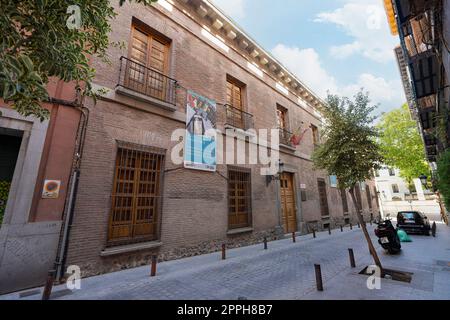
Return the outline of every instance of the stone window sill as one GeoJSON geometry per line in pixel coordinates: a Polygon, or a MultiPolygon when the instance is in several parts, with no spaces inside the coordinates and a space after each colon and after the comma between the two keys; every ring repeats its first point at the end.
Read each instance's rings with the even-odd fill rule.
{"type": "Polygon", "coordinates": [[[225,131],[228,130],[233,130],[236,135],[246,137],[255,137],[255,135],[253,132],[249,132],[243,129],[237,128],[233,126],[226,124],[224,126],[225,131]]]}
{"type": "Polygon", "coordinates": [[[247,227],[249,228],[244,228],[229,230],[227,233],[227,235],[236,235],[240,234],[253,232],[254,229],[251,227],[247,227]]]}
{"type": "Polygon", "coordinates": [[[298,149],[289,145],[287,145],[280,143],[280,148],[283,148],[291,151],[294,152],[298,149]]]}
{"type": "Polygon", "coordinates": [[[322,216],[322,220],[329,220],[330,218],[330,216],[322,216]]]}
{"type": "Polygon", "coordinates": [[[142,94],[126,88],[122,86],[117,86],[115,90],[117,92],[116,93],[142,101],[169,111],[176,111],[177,107],[176,106],[164,101],[142,94]]]}
{"type": "Polygon", "coordinates": [[[160,247],[164,244],[161,242],[156,242],[155,241],[151,242],[140,243],[128,245],[113,247],[104,249],[100,254],[101,257],[107,257],[121,254],[128,253],[145,250],[151,249],[155,249],[160,247]]]}

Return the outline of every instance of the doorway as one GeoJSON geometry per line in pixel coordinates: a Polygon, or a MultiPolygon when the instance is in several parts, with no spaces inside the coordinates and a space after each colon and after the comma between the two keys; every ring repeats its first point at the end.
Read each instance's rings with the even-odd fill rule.
{"type": "Polygon", "coordinates": [[[282,218],[282,222],[285,232],[288,233],[297,232],[296,206],[295,196],[294,179],[294,175],[291,173],[287,173],[285,172],[281,174],[280,180],[281,198],[282,218]]]}
{"type": "Polygon", "coordinates": [[[14,174],[16,164],[19,153],[22,140],[22,132],[20,131],[3,128],[0,128],[0,201],[0,227],[1,227],[6,208],[8,198],[10,189],[14,174]]]}

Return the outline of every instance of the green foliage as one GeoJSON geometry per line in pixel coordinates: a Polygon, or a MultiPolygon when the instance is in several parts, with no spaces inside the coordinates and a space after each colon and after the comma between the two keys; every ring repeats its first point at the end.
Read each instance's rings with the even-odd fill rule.
{"type": "Polygon", "coordinates": [[[0,226],[1,226],[5,210],[11,184],[10,182],[6,181],[0,181],[0,226]]]}
{"type": "Polygon", "coordinates": [[[406,104],[399,108],[383,115],[378,127],[380,131],[380,143],[381,151],[387,165],[398,168],[401,176],[411,185],[413,180],[424,174],[427,175],[430,170],[426,161],[424,145],[417,126],[416,122],[412,120],[408,106],[406,104]]]}
{"type": "Polygon", "coordinates": [[[326,141],[316,149],[313,155],[314,166],[318,169],[324,169],[331,175],[336,175],[338,179],[339,187],[353,189],[358,182],[367,180],[372,178],[372,171],[379,168],[379,163],[382,163],[383,159],[379,151],[379,147],[376,141],[378,135],[376,129],[372,124],[375,119],[371,114],[378,106],[369,106],[370,101],[367,93],[360,91],[355,96],[353,100],[335,95],[328,95],[325,106],[322,108],[321,112],[325,119],[322,135],[326,141]]]}
{"type": "Polygon", "coordinates": [[[448,210],[450,210],[450,149],[448,149],[443,153],[442,153],[438,160],[437,167],[438,183],[438,187],[439,191],[444,199],[445,204],[448,210]]]}
{"type": "MultiPolygon", "coordinates": [[[[96,56],[106,58],[106,50],[110,44],[108,38],[111,28],[111,20],[117,15],[114,8],[109,0],[0,0],[0,28],[1,32],[0,49],[0,97],[8,103],[12,103],[13,108],[23,115],[34,115],[42,120],[48,117],[48,111],[41,107],[40,102],[47,100],[48,94],[45,88],[50,77],[55,77],[67,82],[87,83],[82,94],[92,94],[91,85],[95,72],[89,65],[90,56],[96,56]],[[69,29],[67,23],[72,13],[67,13],[69,5],[76,5],[80,8],[81,20],[81,28],[69,29]]],[[[129,0],[148,5],[158,0],[129,0]]],[[[119,5],[123,4],[126,0],[119,0],[119,5]]]]}

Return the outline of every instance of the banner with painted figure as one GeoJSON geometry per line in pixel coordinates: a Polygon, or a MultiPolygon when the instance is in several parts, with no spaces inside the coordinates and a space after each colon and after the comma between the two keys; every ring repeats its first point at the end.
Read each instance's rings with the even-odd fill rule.
{"type": "Polygon", "coordinates": [[[217,137],[216,133],[217,111],[217,107],[216,102],[188,90],[187,97],[187,105],[186,136],[185,141],[184,164],[186,168],[214,172],[217,166],[216,155],[216,141],[217,137]]]}

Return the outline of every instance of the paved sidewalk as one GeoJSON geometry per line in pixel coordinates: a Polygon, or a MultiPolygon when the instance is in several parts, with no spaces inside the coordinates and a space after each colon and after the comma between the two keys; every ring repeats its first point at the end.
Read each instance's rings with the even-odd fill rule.
{"type": "MultiPolygon", "coordinates": [[[[439,299],[450,299],[450,228],[438,224],[438,237],[412,236],[414,242],[403,244],[402,254],[397,256],[388,256],[373,239],[385,268],[414,272],[413,281],[409,284],[382,279],[382,290],[369,290],[366,285],[367,277],[357,273],[372,262],[361,230],[345,228],[343,233],[336,229],[331,236],[326,232],[318,233],[316,240],[310,235],[298,237],[295,244],[291,239],[269,242],[269,250],[263,250],[263,244],[226,251],[228,260],[222,261],[219,253],[166,262],[158,264],[157,277],[149,278],[150,267],[144,267],[83,279],[81,285],[81,290],[70,291],[63,285],[53,288],[53,299],[187,299],[191,300],[206,299],[218,299],[235,300],[242,296],[248,299],[439,299]],[[324,282],[325,291],[320,293],[315,290],[314,263],[321,263],[324,282]],[[347,248],[354,248],[358,268],[350,269],[347,248]]],[[[0,299],[20,299],[19,292],[0,297],[0,299]]],[[[40,299],[40,294],[20,298],[23,299],[40,299]]],[[[373,235],[373,227],[369,227],[370,234],[373,235]]]]}

